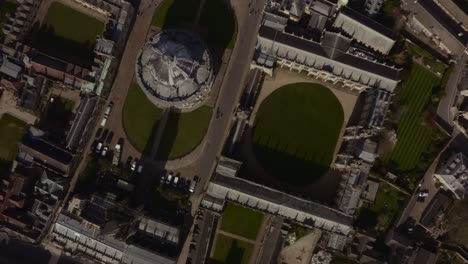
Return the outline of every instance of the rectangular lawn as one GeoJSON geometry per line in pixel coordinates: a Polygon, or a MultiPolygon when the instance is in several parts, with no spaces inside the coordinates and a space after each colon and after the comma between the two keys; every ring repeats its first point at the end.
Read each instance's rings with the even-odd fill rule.
{"type": "Polygon", "coordinates": [[[249,263],[249,260],[252,253],[253,248],[253,244],[238,240],[232,238],[221,234],[218,234],[215,247],[215,251],[213,257],[214,263],[219,264],[245,264],[249,263]]]}
{"type": "Polygon", "coordinates": [[[27,124],[21,120],[9,114],[4,114],[0,120],[0,159],[9,160],[13,160],[17,153],[18,149],[18,145],[28,128],[27,124]]]}
{"type": "Polygon", "coordinates": [[[239,235],[252,240],[256,240],[257,235],[260,227],[263,220],[263,213],[229,202],[228,202],[222,216],[221,230],[234,234],[239,235]]]}
{"type": "Polygon", "coordinates": [[[396,146],[390,154],[384,157],[384,160],[391,160],[395,162],[401,170],[411,170],[416,166],[420,159],[421,155],[428,147],[431,143],[431,139],[434,133],[431,128],[423,124],[422,118],[427,105],[431,98],[433,90],[441,82],[439,78],[419,64],[413,63],[410,76],[404,83],[402,89],[397,95],[396,101],[400,104],[399,108],[402,112],[398,124],[397,136],[398,140],[396,146]]]}
{"type": "Polygon", "coordinates": [[[95,18],[91,17],[63,4],[54,1],[49,8],[43,23],[45,25],[52,28],[55,35],[71,40],[78,43],[88,43],[93,46],[96,40],[96,36],[102,34],[104,30],[104,23],[95,18]]]}
{"type": "Polygon", "coordinates": [[[29,39],[31,46],[48,55],[89,69],[93,63],[94,54],[93,50],[96,42],[96,36],[102,34],[104,30],[104,23],[96,18],[89,16],[61,3],[53,2],[50,6],[39,28],[32,30],[29,39]]]}

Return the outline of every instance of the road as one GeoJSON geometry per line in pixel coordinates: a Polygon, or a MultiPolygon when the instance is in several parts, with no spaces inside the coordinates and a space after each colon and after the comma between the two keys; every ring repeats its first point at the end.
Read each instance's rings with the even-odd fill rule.
{"type": "Polygon", "coordinates": [[[468,61],[468,54],[464,53],[457,59],[457,65],[455,65],[445,88],[445,96],[441,100],[438,107],[437,112],[438,116],[442,118],[447,124],[453,127],[454,123],[454,116],[452,112],[452,108],[455,102],[454,102],[459,92],[458,87],[463,75],[463,70],[468,61]]]}
{"type": "Polygon", "coordinates": [[[248,72],[251,59],[252,59],[262,12],[266,0],[253,0],[250,8],[245,0],[231,0],[231,4],[236,14],[238,23],[238,30],[237,34],[238,38],[230,58],[215,108],[219,107],[220,112],[223,113],[222,117],[213,119],[205,137],[205,149],[201,156],[191,165],[184,169],[195,175],[199,175],[201,179],[197,189],[197,193],[202,192],[200,186],[206,186],[216,163],[217,157],[222,150],[225,140],[228,136],[231,124],[233,121],[232,114],[240,99],[248,72]],[[249,15],[250,10],[254,11],[249,15]]]}

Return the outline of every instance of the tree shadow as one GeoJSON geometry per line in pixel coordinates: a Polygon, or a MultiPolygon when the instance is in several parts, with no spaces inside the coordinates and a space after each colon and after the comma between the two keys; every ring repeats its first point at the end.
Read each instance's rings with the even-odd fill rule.
{"type": "Polygon", "coordinates": [[[218,73],[222,64],[222,57],[226,49],[234,46],[235,39],[236,23],[235,14],[229,5],[224,1],[214,1],[212,0],[204,2],[203,10],[199,11],[201,0],[174,0],[172,4],[168,9],[161,29],[163,30],[173,28],[183,28],[190,31],[195,30],[207,44],[213,56],[213,70],[214,74],[218,73]],[[198,12],[201,12],[198,25],[195,25],[198,12]]]}

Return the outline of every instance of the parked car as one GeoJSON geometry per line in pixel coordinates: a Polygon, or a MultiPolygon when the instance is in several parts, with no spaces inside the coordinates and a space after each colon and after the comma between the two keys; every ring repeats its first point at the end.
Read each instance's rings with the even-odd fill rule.
{"type": "Polygon", "coordinates": [[[143,169],[143,165],[141,164],[139,164],[137,169],[137,173],[141,173],[143,169]]]}
{"type": "Polygon", "coordinates": [[[96,153],[98,153],[98,155],[101,151],[103,144],[100,142],[98,142],[96,146],[96,153]]]}
{"type": "Polygon", "coordinates": [[[104,141],[106,140],[104,139],[106,139],[109,132],[109,130],[108,129],[104,129],[103,133],[101,135],[101,140],[104,141]]]}
{"type": "Polygon", "coordinates": [[[107,135],[106,143],[109,144],[110,144],[113,138],[114,134],[113,130],[112,132],[111,130],[108,136],[107,135]]]}
{"type": "Polygon", "coordinates": [[[107,154],[108,148],[109,147],[105,146],[102,151],[101,153],[102,157],[105,157],[107,154]]]}
{"type": "Polygon", "coordinates": [[[165,180],[165,176],[163,174],[160,179],[160,185],[164,184],[165,180]]]}
{"type": "Polygon", "coordinates": [[[108,118],[108,116],[104,116],[102,120],[101,121],[100,126],[104,127],[106,125],[108,118]]]}
{"type": "Polygon", "coordinates": [[[189,191],[190,193],[194,193],[196,187],[197,181],[194,179],[191,183],[189,187],[189,191]]]}
{"type": "Polygon", "coordinates": [[[177,187],[178,186],[179,178],[180,177],[175,176],[172,184],[173,187],[177,187]]]}
{"type": "Polygon", "coordinates": [[[103,131],[103,128],[101,127],[100,126],[96,132],[95,137],[98,138],[99,138],[103,131]]]}
{"type": "Polygon", "coordinates": [[[136,169],[136,160],[133,160],[131,163],[130,170],[133,171],[136,169]]]}
{"type": "Polygon", "coordinates": [[[177,186],[179,189],[184,189],[186,182],[185,178],[180,177],[179,182],[177,186]]]}
{"type": "Polygon", "coordinates": [[[109,116],[111,112],[113,105],[113,104],[114,103],[110,102],[107,107],[104,114],[105,116],[109,116]]]}
{"type": "Polygon", "coordinates": [[[428,192],[427,190],[422,190],[424,191],[420,191],[418,195],[420,197],[427,197],[429,193],[428,192]]]}
{"type": "Polygon", "coordinates": [[[173,177],[172,173],[168,174],[168,175],[166,179],[166,184],[169,184],[167,185],[171,184],[173,177]]]}

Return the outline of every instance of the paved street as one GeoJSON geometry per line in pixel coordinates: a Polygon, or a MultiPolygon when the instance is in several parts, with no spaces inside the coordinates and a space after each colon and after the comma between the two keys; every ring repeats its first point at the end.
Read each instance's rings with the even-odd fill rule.
{"type": "MultiPolygon", "coordinates": [[[[220,119],[213,119],[205,137],[206,145],[201,156],[192,164],[182,169],[193,175],[199,175],[201,179],[199,186],[205,186],[209,179],[216,162],[216,158],[222,150],[225,140],[228,135],[232,121],[232,113],[240,98],[249,69],[249,65],[253,54],[253,49],[256,42],[256,38],[263,8],[265,0],[252,1],[250,8],[245,0],[231,0],[231,4],[235,11],[239,25],[237,34],[238,38],[232,53],[215,108],[219,107],[220,112],[224,114],[220,119]],[[250,10],[259,10],[255,12],[249,15],[250,10]]],[[[201,192],[200,187],[196,192],[201,192]]]]}

